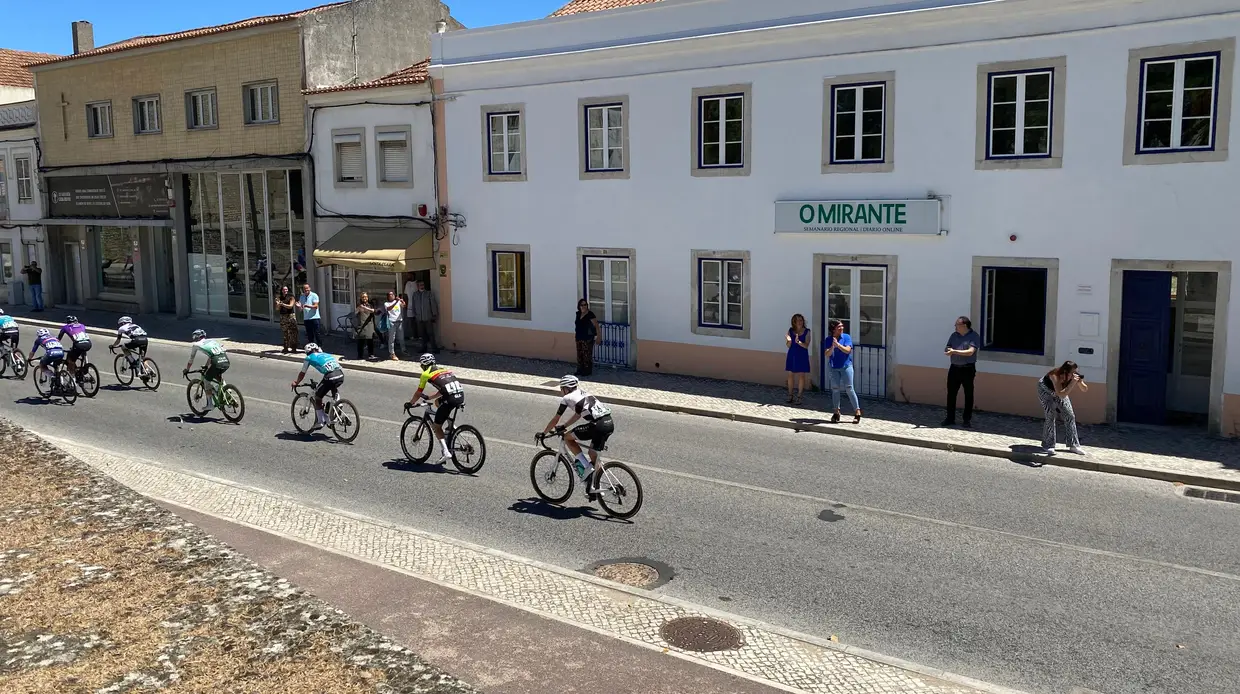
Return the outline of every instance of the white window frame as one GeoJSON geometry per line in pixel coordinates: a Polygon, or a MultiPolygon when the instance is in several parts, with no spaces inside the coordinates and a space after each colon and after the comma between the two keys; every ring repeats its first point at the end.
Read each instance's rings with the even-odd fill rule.
{"type": "Polygon", "coordinates": [[[243,85],[242,92],[244,121],[246,125],[263,125],[276,124],[280,122],[280,115],[278,85],[276,80],[271,80],[243,85]],[[255,94],[258,98],[258,112],[253,111],[255,94]]]}
{"type": "Polygon", "coordinates": [[[744,285],[743,279],[744,263],[741,258],[728,258],[708,259],[704,258],[699,260],[698,279],[700,294],[698,324],[703,327],[738,329],[744,329],[744,303],[743,299],[744,285]],[[734,316],[732,302],[728,301],[728,291],[733,284],[740,285],[742,301],[736,305],[734,316]],[[705,318],[707,303],[717,306],[719,310],[719,319],[712,323],[705,318]],[[718,285],[718,301],[710,302],[706,300],[708,284],[718,285]],[[734,283],[728,279],[733,269],[739,270],[742,279],[738,282],[734,283]],[[707,279],[707,268],[715,269],[717,278],[713,282],[707,279]]]}
{"type": "Polygon", "coordinates": [[[823,80],[822,111],[821,174],[889,173],[894,171],[896,147],[895,109],[896,97],[896,75],[894,71],[834,76],[823,80]],[[877,87],[882,89],[881,136],[882,154],[880,158],[861,158],[861,146],[864,140],[861,133],[864,89],[877,87]],[[838,94],[850,90],[857,94],[856,111],[853,134],[843,136],[837,133],[838,119],[838,94]],[[852,138],[855,146],[853,159],[841,159],[837,157],[837,143],[842,138],[852,138]]]}
{"type": "Polygon", "coordinates": [[[354,278],[352,269],[338,264],[331,264],[330,269],[331,304],[353,306],[353,288],[354,278]],[[337,300],[342,293],[345,300],[337,300]]]}
{"type": "Polygon", "coordinates": [[[1051,157],[1054,148],[1055,112],[1055,71],[1052,67],[1039,69],[992,73],[988,75],[987,110],[986,157],[994,160],[1047,158],[1051,157]],[[996,106],[1014,104],[1016,111],[1016,119],[1013,127],[999,130],[1013,130],[1015,139],[1015,151],[1010,154],[998,154],[994,152],[994,136],[996,129],[994,122],[994,114],[996,106]],[[1045,127],[1047,132],[1045,152],[1028,153],[1024,151],[1026,127],[1040,128],[1045,127]],[[1026,97],[1027,79],[1031,76],[1044,76],[1048,78],[1047,99],[1030,102],[1026,97]],[[995,102],[995,82],[1002,79],[1016,79],[1016,93],[1014,102],[995,102]],[[1027,108],[1032,103],[1039,103],[1045,101],[1047,108],[1047,126],[1026,126],[1027,108]]]}
{"type": "Polygon", "coordinates": [[[699,133],[698,142],[698,167],[702,169],[728,169],[743,168],[745,164],[745,116],[746,98],[744,93],[734,93],[699,97],[698,102],[699,133]],[[740,122],[741,140],[729,140],[727,135],[728,125],[737,121],[726,117],[729,102],[739,102],[741,115],[740,122]],[[726,161],[728,145],[736,145],[741,153],[741,161],[734,163],[726,161]],[[711,124],[719,126],[719,136],[717,140],[707,141],[706,127],[711,124]],[[717,104],[719,119],[708,120],[706,113],[708,104],[717,104]],[[716,161],[712,163],[707,161],[706,148],[713,145],[718,148],[716,161]]]}
{"type": "Polygon", "coordinates": [[[974,256],[972,264],[972,281],[971,304],[981,316],[981,325],[974,324],[984,343],[976,356],[980,361],[1026,364],[1042,366],[1055,366],[1058,315],[1059,263],[1058,258],[1033,258],[974,256]],[[1044,271],[1046,280],[1044,336],[1040,353],[995,350],[991,347],[994,330],[995,302],[995,287],[994,276],[998,270],[1023,270],[1034,269],[1044,271]]]}
{"type": "Polygon", "coordinates": [[[1139,115],[1137,149],[1140,154],[1170,153],[1188,151],[1209,151],[1215,148],[1221,55],[1217,52],[1146,59],[1141,62],[1141,76],[1139,98],[1139,115]],[[1182,144],[1184,117],[1182,112],[1187,91],[1202,91],[1201,88],[1185,88],[1185,73],[1187,62],[1210,60],[1212,69],[1209,116],[1192,118],[1191,120],[1209,120],[1209,141],[1206,145],[1186,146],[1182,144]],[[1172,64],[1174,72],[1172,89],[1171,118],[1148,119],[1146,113],[1150,93],[1165,93],[1166,89],[1152,92],[1148,89],[1148,71],[1151,66],[1172,64]],[[1171,140],[1167,147],[1147,147],[1144,143],[1147,125],[1153,122],[1166,123],[1169,119],[1171,127],[1171,140]]]}
{"type": "Polygon", "coordinates": [[[160,98],[158,95],[135,97],[133,101],[134,123],[134,131],[136,135],[153,134],[158,134],[162,132],[162,118],[160,98]],[[153,118],[153,128],[151,123],[153,118]]]}
{"type": "Polygon", "coordinates": [[[87,127],[88,139],[103,139],[113,137],[112,106],[111,100],[86,103],[87,127]]]}
{"type": "Polygon", "coordinates": [[[751,286],[750,253],[745,251],[692,250],[691,254],[690,281],[690,329],[693,334],[715,337],[746,339],[750,337],[751,311],[750,291],[751,286]],[[705,309],[708,303],[719,305],[719,320],[713,323],[705,321],[705,309]],[[740,290],[740,306],[728,301],[728,287],[737,285],[740,290]],[[719,284],[718,302],[707,302],[708,284],[719,284]],[[729,281],[729,266],[739,266],[740,281],[735,283],[729,281]],[[708,283],[706,276],[708,267],[718,268],[718,281],[708,283]]]}
{"type": "Polygon", "coordinates": [[[339,188],[365,188],[367,184],[367,151],[365,137],[365,128],[344,128],[331,130],[332,144],[332,159],[333,165],[332,176],[334,187],[339,188]],[[358,176],[356,180],[343,178],[343,168],[342,164],[347,146],[356,146],[361,161],[357,164],[358,176]]]}
{"type": "Polygon", "coordinates": [[[485,179],[489,181],[512,180],[524,180],[526,174],[527,162],[525,116],[523,107],[509,108],[496,107],[483,112],[485,179]],[[494,166],[494,157],[497,153],[502,156],[503,169],[497,170],[494,166]],[[510,168],[511,158],[515,153],[519,166],[515,169],[510,168]],[[498,151],[495,148],[495,137],[501,138],[502,149],[498,151]],[[516,117],[516,129],[512,129],[510,119],[516,117]],[[517,149],[511,148],[515,137],[517,149]]]}
{"type": "Polygon", "coordinates": [[[531,301],[532,297],[531,284],[530,245],[486,244],[487,279],[487,300],[488,316],[492,318],[516,320],[530,320],[532,313],[531,301]],[[501,306],[498,288],[503,284],[502,280],[503,273],[512,273],[514,282],[516,306],[501,306]],[[501,271],[500,266],[500,257],[511,257],[513,261],[513,270],[501,271]]]}
{"type": "Polygon", "coordinates": [[[185,96],[186,106],[186,124],[188,130],[209,130],[218,128],[218,101],[216,89],[212,87],[187,91],[185,96]]]}
{"type": "Polygon", "coordinates": [[[31,154],[14,154],[14,178],[16,182],[18,204],[28,204],[34,202],[34,178],[31,154]]]}
{"type": "Polygon", "coordinates": [[[410,188],[414,187],[413,174],[411,126],[377,126],[375,130],[376,176],[379,188],[410,188]],[[387,143],[403,143],[403,148],[393,156],[399,157],[404,168],[404,177],[391,178],[392,172],[388,171],[388,160],[387,151],[395,146],[387,143]]]}
{"type": "Polygon", "coordinates": [[[586,135],[586,171],[592,173],[605,173],[621,171],[625,169],[624,125],[625,121],[623,103],[609,103],[585,106],[584,112],[586,135]],[[597,152],[602,154],[602,165],[596,167],[592,165],[592,155],[597,152]],[[613,153],[619,153],[620,166],[610,165],[613,153]],[[600,147],[592,146],[593,135],[599,133],[600,147]],[[620,143],[612,146],[610,137],[614,130],[620,143]],[[593,114],[599,114],[599,127],[593,126],[592,119],[593,114]]]}
{"type": "Polygon", "coordinates": [[[698,177],[749,176],[751,171],[753,136],[753,101],[752,84],[745,83],[710,87],[694,88],[691,93],[691,104],[690,175],[698,177]],[[705,156],[706,142],[706,107],[707,103],[718,103],[720,109],[718,121],[710,121],[711,124],[718,123],[720,129],[717,143],[720,148],[718,162],[708,164],[705,156]],[[739,97],[741,104],[741,140],[727,140],[726,100],[739,97]],[[741,146],[741,163],[726,164],[726,145],[730,142],[741,146]]]}
{"type": "MultiPolygon", "coordinates": [[[[1186,43],[1143,47],[1129,49],[1125,108],[1123,166],[1136,166],[1221,162],[1228,161],[1235,75],[1236,36],[1186,43]],[[1150,64],[1210,56],[1216,58],[1211,107],[1211,137],[1208,147],[1146,148],[1144,144],[1147,124],[1145,118],[1147,69],[1150,64]]],[[[1175,144],[1181,144],[1183,94],[1179,91],[1172,107],[1172,132],[1175,144]]],[[[1182,86],[1182,79],[1172,86],[1182,86]]],[[[1182,67],[1177,73],[1183,75],[1182,67]]]]}
{"type": "Polygon", "coordinates": [[[837,165],[879,164],[886,160],[887,129],[886,124],[887,100],[887,85],[885,81],[873,81],[875,82],[833,85],[831,91],[832,122],[830,164],[837,165]],[[880,153],[878,157],[863,157],[862,146],[866,137],[875,136],[861,132],[865,114],[876,111],[864,109],[864,97],[866,90],[879,89],[883,102],[877,111],[882,126],[878,135],[880,139],[880,153]],[[854,96],[854,126],[852,135],[842,135],[838,130],[839,117],[841,113],[839,107],[839,96],[845,92],[852,92],[854,96]],[[850,158],[841,158],[838,153],[838,146],[841,140],[852,140],[854,148],[854,156],[850,158]]]}

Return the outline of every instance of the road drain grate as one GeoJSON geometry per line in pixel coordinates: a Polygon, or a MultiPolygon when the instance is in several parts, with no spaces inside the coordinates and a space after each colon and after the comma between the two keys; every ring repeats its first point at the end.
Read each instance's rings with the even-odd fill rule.
{"type": "Polygon", "coordinates": [[[597,562],[587,567],[586,571],[604,579],[639,588],[652,589],[663,585],[670,581],[674,575],[674,571],[666,564],[643,558],[623,558],[597,562]]]}
{"type": "Polygon", "coordinates": [[[1200,487],[1187,486],[1183,487],[1183,495],[1190,498],[1196,498],[1205,500],[1226,502],[1240,504],[1240,492],[1232,492],[1200,487]]]}
{"type": "Polygon", "coordinates": [[[701,617],[684,617],[668,621],[660,628],[660,636],[669,645],[686,651],[706,653],[737,649],[744,645],[743,639],[739,630],[723,621],[701,617]]]}

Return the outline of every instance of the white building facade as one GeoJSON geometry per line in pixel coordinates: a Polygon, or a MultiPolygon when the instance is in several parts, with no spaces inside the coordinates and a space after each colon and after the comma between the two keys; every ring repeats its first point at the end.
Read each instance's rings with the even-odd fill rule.
{"type": "Polygon", "coordinates": [[[313,141],[315,213],[314,261],[322,270],[319,293],[334,328],[342,326],[364,290],[374,300],[382,300],[388,290],[401,294],[407,281],[425,280],[428,287],[437,288],[441,272],[435,256],[440,217],[438,213],[433,102],[426,61],[371,83],[306,91],[313,141]]]}
{"type": "Polygon", "coordinates": [[[43,218],[43,194],[40,188],[38,166],[38,145],[35,103],[31,101],[0,105],[0,304],[28,304],[31,299],[26,277],[20,270],[32,261],[37,261],[46,268],[45,232],[41,222],[43,218]]]}
{"type": "MultiPolygon", "coordinates": [[[[1240,347],[1228,346],[1227,327],[1236,312],[1231,268],[1240,248],[1230,204],[1240,172],[1228,152],[1235,116],[1234,62],[1240,0],[1151,3],[1134,0],[831,0],[668,0],[623,9],[451,33],[437,39],[431,71],[445,94],[446,199],[470,220],[452,253],[449,341],[461,349],[572,359],[573,306],[585,295],[606,327],[596,359],[644,370],[781,384],[791,315],[803,314],[818,346],[828,319],[842,319],[855,343],[856,388],[869,396],[933,404],[944,402],[947,365],[943,348],[958,316],[969,316],[984,345],[977,363],[977,408],[1040,415],[1035,380],[1065,360],[1077,361],[1092,387],[1072,398],[1081,421],[1188,422],[1233,436],[1240,425],[1240,347]]],[[[813,380],[823,383],[816,347],[813,380]]]]}

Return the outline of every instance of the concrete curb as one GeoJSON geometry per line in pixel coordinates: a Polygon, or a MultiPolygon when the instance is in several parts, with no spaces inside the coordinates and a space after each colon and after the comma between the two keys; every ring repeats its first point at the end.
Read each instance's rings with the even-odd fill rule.
{"type": "MultiPolygon", "coordinates": [[[[689,406],[673,405],[629,398],[607,397],[609,404],[747,423],[928,449],[1006,459],[1021,463],[1035,463],[1079,470],[1112,474],[1240,492],[1240,480],[1096,461],[1082,456],[1049,456],[1014,452],[1010,450],[969,444],[958,444],[902,435],[801,423],[769,417],[725,412],[689,406]]],[[[471,378],[459,378],[463,383],[487,388],[542,395],[555,395],[556,389],[471,378]]],[[[349,368],[405,378],[417,378],[418,374],[367,363],[351,364],[349,368]]],[[[301,357],[240,348],[229,350],[234,354],[301,363],[301,357]]],[[[60,327],[60,323],[16,316],[17,321],[48,327],[60,327]]],[[[88,327],[88,333],[115,336],[115,330],[88,327]]],[[[179,346],[187,343],[150,337],[152,343],[179,346]]]]}

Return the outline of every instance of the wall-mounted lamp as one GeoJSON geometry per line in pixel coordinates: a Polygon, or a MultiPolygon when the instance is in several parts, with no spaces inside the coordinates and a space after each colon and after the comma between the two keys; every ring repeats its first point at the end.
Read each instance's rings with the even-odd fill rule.
{"type": "Polygon", "coordinates": [[[447,26],[446,21],[441,19],[436,22],[436,31],[438,34],[442,34],[446,32],[447,26]]]}

